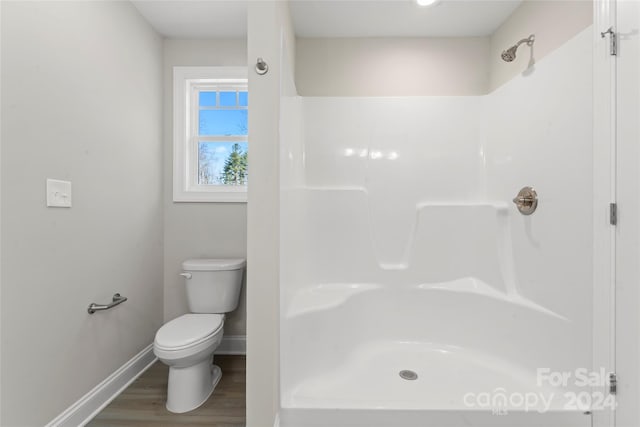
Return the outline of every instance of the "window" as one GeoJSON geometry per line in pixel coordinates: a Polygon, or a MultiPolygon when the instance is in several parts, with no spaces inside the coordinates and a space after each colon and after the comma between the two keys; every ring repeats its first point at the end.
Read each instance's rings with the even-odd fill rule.
{"type": "Polygon", "coordinates": [[[248,106],[247,71],[245,67],[174,67],[174,202],[246,202],[246,191],[249,178],[247,161],[248,145],[248,106]]]}

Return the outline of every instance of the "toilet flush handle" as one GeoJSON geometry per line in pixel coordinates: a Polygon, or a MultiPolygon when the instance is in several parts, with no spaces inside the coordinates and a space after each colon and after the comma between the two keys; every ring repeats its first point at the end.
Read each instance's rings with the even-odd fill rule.
{"type": "Polygon", "coordinates": [[[192,278],[192,274],[190,273],[181,273],[180,276],[184,277],[186,279],[190,279],[192,278]]]}

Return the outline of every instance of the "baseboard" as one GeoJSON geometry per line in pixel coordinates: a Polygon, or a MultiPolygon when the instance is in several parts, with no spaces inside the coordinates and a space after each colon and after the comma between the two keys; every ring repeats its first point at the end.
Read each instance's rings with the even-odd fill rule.
{"type": "Polygon", "coordinates": [[[220,346],[216,349],[215,354],[218,355],[246,355],[246,335],[232,335],[230,336],[223,336],[220,346]]]}
{"type": "Polygon", "coordinates": [[[157,359],[153,352],[153,345],[151,344],[144,349],[94,388],[79,400],[44,427],[73,427],[84,426],[136,379],[150,367],[157,359]]]}

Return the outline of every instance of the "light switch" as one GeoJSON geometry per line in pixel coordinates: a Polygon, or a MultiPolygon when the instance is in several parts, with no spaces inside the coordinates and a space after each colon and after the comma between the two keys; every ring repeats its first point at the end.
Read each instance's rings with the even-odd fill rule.
{"type": "Polygon", "coordinates": [[[46,184],[46,189],[47,207],[57,207],[70,208],[72,205],[71,182],[51,179],[47,179],[46,184]]]}

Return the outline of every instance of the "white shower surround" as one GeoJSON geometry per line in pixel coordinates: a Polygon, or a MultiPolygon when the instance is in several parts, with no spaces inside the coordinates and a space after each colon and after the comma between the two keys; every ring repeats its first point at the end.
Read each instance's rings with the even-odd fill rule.
{"type": "MultiPolygon", "coordinates": [[[[465,406],[462,397],[466,392],[490,392],[499,387],[523,393],[534,389],[536,368],[566,371],[592,366],[592,125],[592,28],[588,28],[536,65],[527,75],[521,75],[485,97],[355,98],[285,98],[282,103],[281,202],[281,426],[411,426],[433,421],[441,425],[507,425],[588,426],[591,418],[579,412],[563,410],[562,400],[547,414],[511,410],[505,418],[465,406]],[[539,210],[529,218],[519,214],[510,200],[526,184],[536,187],[540,198],[539,210]],[[402,368],[418,371],[418,381],[403,381],[397,374],[402,368]]],[[[565,389],[545,390],[561,396],[565,389]]]]}

